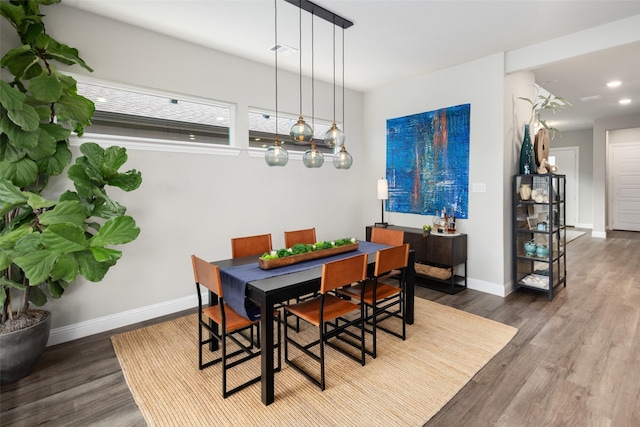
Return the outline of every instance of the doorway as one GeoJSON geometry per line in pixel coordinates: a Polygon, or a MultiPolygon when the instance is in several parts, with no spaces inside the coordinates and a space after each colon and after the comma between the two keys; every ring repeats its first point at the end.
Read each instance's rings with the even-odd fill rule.
{"type": "Polygon", "coordinates": [[[637,138],[638,133],[630,129],[624,129],[609,132],[609,168],[608,175],[609,229],[632,231],[640,231],[640,142],[637,138]]]}
{"type": "Polygon", "coordinates": [[[549,152],[549,156],[555,156],[555,163],[559,168],[558,173],[566,176],[565,208],[566,220],[565,224],[568,226],[574,226],[579,223],[578,219],[579,195],[579,147],[569,147],[551,148],[549,152]]]}

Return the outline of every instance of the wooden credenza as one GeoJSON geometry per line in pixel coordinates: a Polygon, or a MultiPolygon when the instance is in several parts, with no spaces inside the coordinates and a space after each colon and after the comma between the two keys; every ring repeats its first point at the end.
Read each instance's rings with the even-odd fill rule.
{"type": "MultiPolygon", "coordinates": [[[[467,288],[467,235],[462,233],[455,235],[439,235],[435,233],[425,235],[422,229],[390,225],[386,228],[404,231],[404,242],[409,244],[411,249],[415,250],[415,284],[451,294],[459,292],[467,288]],[[450,277],[446,278],[440,274],[447,273],[447,268],[451,272],[450,277]]],[[[375,226],[366,226],[366,240],[370,242],[371,230],[375,226]]]]}

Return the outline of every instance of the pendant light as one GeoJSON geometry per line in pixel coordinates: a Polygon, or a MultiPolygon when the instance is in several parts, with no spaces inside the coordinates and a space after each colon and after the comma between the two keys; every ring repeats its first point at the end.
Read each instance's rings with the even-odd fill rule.
{"type": "MultiPolygon", "coordinates": [[[[351,155],[346,150],[344,143],[345,138],[343,133],[343,138],[341,148],[339,152],[334,155],[333,162],[335,168],[340,169],[349,169],[353,163],[353,159],[351,155]]],[[[342,122],[344,127],[345,119],[345,83],[344,74],[345,64],[344,57],[345,59],[344,31],[343,27],[342,36],[342,105],[342,122]]]]}
{"type": "Polygon", "coordinates": [[[326,133],[324,137],[324,142],[327,147],[332,148],[335,146],[341,147],[344,142],[344,135],[343,131],[338,128],[336,122],[336,73],[335,54],[336,56],[335,47],[336,47],[335,40],[335,30],[336,26],[334,24],[333,29],[333,96],[334,100],[333,105],[333,121],[332,126],[326,133]]]}
{"type": "MultiPolygon", "coordinates": [[[[318,168],[322,166],[324,162],[324,156],[321,151],[318,150],[315,143],[315,139],[312,134],[311,143],[311,148],[304,153],[303,160],[305,167],[310,168],[318,168]]],[[[314,62],[314,16],[312,13],[311,20],[311,59],[312,81],[312,122],[315,127],[315,91],[314,93],[315,85],[314,62]]]]}
{"type": "MultiPolygon", "coordinates": [[[[306,145],[313,139],[313,130],[304,120],[302,113],[302,8],[300,8],[299,19],[299,53],[300,51],[299,60],[299,67],[300,105],[300,115],[297,123],[292,126],[290,133],[291,138],[294,144],[302,145],[306,145]]],[[[313,14],[312,16],[312,24],[313,22],[313,14]]]]}
{"type": "Polygon", "coordinates": [[[265,161],[270,166],[285,166],[287,163],[289,158],[287,150],[283,147],[278,139],[278,50],[280,46],[278,44],[277,17],[277,0],[274,0],[274,11],[275,43],[273,48],[275,56],[275,135],[274,144],[267,149],[265,153],[265,161]]]}

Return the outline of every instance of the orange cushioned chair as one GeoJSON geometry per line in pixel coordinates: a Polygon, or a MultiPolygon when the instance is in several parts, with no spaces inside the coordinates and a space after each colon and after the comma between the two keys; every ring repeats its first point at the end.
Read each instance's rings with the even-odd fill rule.
{"type": "Polygon", "coordinates": [[[363,284],[358,284],[337,290],[337,293],[365,303],[366,310],[365,315],[365,320],[372,325],[371,330],[366,330],[373,335],[373,349],[366,352],[375,358],[377,354],[377,336],[376,332],[378,328],[403,339],[406,339],[406,323],[404,317],[404,301],[405,273],[408,261],[409,245],[405,244],[400,246],[379,250],[376,255],[376,262],[373,279],[369,279],[363,284]],[[391,317],[400,318],[402,325],[401,334],[377,323],[391,317]],[[378,281],[381,277],[385,277],[392,270],[398,270],[400,275],[399,287],[378,281]],[[369,314],[368,308],[373,311],[369,314]]]}
{"type": "MultiPolygon", "coordinates": [[[[218,363],[222,362],[222,389],[224,398],[261,380],[260,374],[229,390],[227,388],[227,371],[240,364],[260,356],[260,350],[253,345],[253,326],[257,325],[260,319],[252,321],[240,315],[230,307],[224,303],[223,293],[219,267],[193,255],[191,256],[197,292],[199,309],[198,313],[199,331],[199,370],[218,363]],[[203,347],[215,341],[219,343],[221,353],[219,357],[205,363],[203,361],[203,347]],[[200,284],[217,296],[219,302],[215,305],[204,307],[203,305],[200,284]],[[228,354],[227,341],[234,343],[237,349],[228,354]],[[210,338],[203,339],[203,328],[209,333],[210,338]],[[240,332],[250,330],[250,338],[245,337],[240,332]]],[[[279,312],[276,311],[277,339],[276,347],[278,352],[275,371],[279,371],[281,367],[281,332],[279,324],[279,312]]]]}
{"type": "Polygon", "coordinates": [[[255,255],[260,256],[266,252],[270,252],[272,249],[272,241],[271,234],[262,234],[264,235],[259,235],[235,238],[231,238],[232,254],[232,258],[237,258],[255,255]]]}
{"type": "Polygon", "coordinates": [[[285,322],[287,316],[293,315],[317,327],[320,335],[317,340],[307,344],[300,343],[289,337],[285,327],[285,362],[304,375],[323,390],[325,389],[325,343],[364,365],[365,357],[364,306],[338,297],[328,292],[349,284],[362,281],[366,278],[367,260],[367,254],[362,254],[323,264],[320,291],[319,296],[302,302],[285,306],[285,322]],[[289,359],[288,350],[289,343],[313,359],[320,362],[320,381],[300,364],[289,359]],[[359,346],[349,340],[349,343],[359,349],[361,355],[357,356],[330,341],[331,338],[336,338],[342,333],[351,332],[350,336],[359,339],[359,346]],[[342,317],[357,311],[358,316],[347,319],[342,317]],[[319,355],[309,349],[319,345],[319,355]],[[346,330],[357,326],[359,334],[346,330]],[[338,325],[339,319],[345,323],[338,325]]]}
{"type": "MultiPolygon", "coordinates": [[[[391,246],[401,246],[404,242],[404,232],[400,230],[396,230],[385,228],[381,228],[375,227],[371,229],[371,233],[370,240],[371,242],[383,244],[391,246]]],[[[398,279],[400,274],[400,270],[393,270],[389,272],[383,277],[380,277],[379,280],[398,279]]]]}
{"type": "Polygon", "coordinates": [[[297,244],[313,244],[317,242],[316,237],[316,232],[314,227],[309,229],[305,229],[292,231],[284,231],[285,248],[290,248],[297,244]]]}

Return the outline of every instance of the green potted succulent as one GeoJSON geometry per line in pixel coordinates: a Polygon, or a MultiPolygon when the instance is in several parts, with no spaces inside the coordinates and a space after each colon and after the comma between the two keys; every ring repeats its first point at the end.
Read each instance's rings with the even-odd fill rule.
{"type": "Polygon", "coordinates": [[[94,103],[78,94],[75,79],[57,70],[56,62],[66,66],[77,65],[92,71],[79,56],[77,50],[55,40],[47,34],[39,7],[61,2],[57,0],[4,1],[0,1],[0,13],[16,30],[20,43],[4,55],[0,61],[3,73],[0,85],[0,303],[2,310],[0,321],[1,379],[3,383],[15,380],[27,374],[46,346],[51,322],[50,312],[30,308],[44,305],[49,297],[60,298],[71,283],[81,276],[90,281],[99,282],[123,254],[112,246],[134,241],[140,231],[132,217],[125,214],[126,208],[107,195],[107,186],[114,186],[126,191],[136,190],[143,180],[137,170],[119,171],[128,158],[123,147],[102,148],[94,143],[83,143],[80,148],[81,155],[73,163],[69,140],[73,133],[81,137],[85,126],[89,125],[94,112],[94,103]],[[75,188],[57,194],[49,188],[54,179],[61,179],[65,170],[68,181],[55,187],[75,188]],[[23,346],[34,341],[34,348],[23,346]]]}

